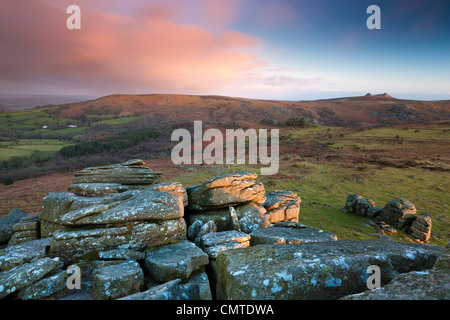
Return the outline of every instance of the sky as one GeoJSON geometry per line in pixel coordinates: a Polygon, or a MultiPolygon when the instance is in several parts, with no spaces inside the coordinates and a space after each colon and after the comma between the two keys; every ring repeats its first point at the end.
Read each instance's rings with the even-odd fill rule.
{"type": "Polygon", "coordinates": [[[110,94],[140,94],[163,93],[201,95],[221,95],[246,98],[288,100],[309,100],[357,95],[387,93],[398,98],[425,100],[450,99],[450,0],[168,0],[3,0],[0,4],[0,94],[90,95],[98,97],[110,94]],[[65,24],[70,15],[65,10],[75,3],[81,10],[81,30],[69,30],[65,24]],[[368,30],[366,22],[371,15],[366,12],[369,5],[378,5],[381,11],[381,29],[368,30]]]}

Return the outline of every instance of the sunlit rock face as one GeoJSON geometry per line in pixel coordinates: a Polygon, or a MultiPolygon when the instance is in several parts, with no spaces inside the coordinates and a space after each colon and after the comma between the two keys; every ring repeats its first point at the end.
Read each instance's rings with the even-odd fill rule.
{"type": "Polygon", "coordinates": [[[225,174],[204,182],[200,185],[187,188],[188,195],[189,199],[188,210],[193,211],[203,211],[253,202],[257,204],[262,204],[266,200],[264,184],[256,182],[257,176],[255,173],[247,172],[239,172],[231,174],[225,174]]]}
{"type": "Polygon", "coordinates": [[[285,221],[299,222],[298,221],[300,211],[300,207],[301,199],[298,195],[291,191],[284,191],[280,190],[278,191],[274,191],[266,195],[266,200],[263,205],[267,211],[266,215],[268,216],[270,223],[275,223],[285,221]]]}

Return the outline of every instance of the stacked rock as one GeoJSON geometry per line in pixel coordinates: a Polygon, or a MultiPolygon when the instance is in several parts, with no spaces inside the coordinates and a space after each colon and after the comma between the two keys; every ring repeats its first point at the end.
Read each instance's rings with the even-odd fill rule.
{"type": "Polygon", "coordinates": [[[360,216],[370,218],[375,218],[381,212],[382,208],[376,207],[374,201],[370,199],[360,196],[356,194],[350,194],[347,198],[346,203],[344,207],[344,211],[348,213],[355,213],[360,216]]]}
{"type": "Polygon", "coordinates": [[[241,230],[246,233],[250,233],[255,230],[268,227],[270,223],[266,216],[266,209],[261,205],[266,201],[264,184],[256,182],[257,175],[250,172],[237,172],[239,173],[225,174],[206,181],[199,185],[187,188],[189,200],[186,216],[189,225],[199,226],[212,221],[216,227],[216,231],[227,231],[236,229],[238,222],[241,230]],[[229,209],[233,206],[233,210],[229,209]]]}
{"type": "Polygon", "coordinates": [[[119,165],[86,169],[79,173],[75,174],[74,184],[68,188],[69,192],[51,194],[43,200],[41,231],[42,237],[53,236],[50,247],[50,251],[54,256],[66,257],[81,256],[92,251],[103,251],[117,248],[137,250],[150,246],[160,245],[186,239],[186,228],[184,218],[184,193],[181,186],[166,185],[149,188],[148,184],[154,181],[155,173],[144,165],[142,160],[132,160],[119,165]]]}
{"type": "Polygon", "coordinates": [[[431,236],[432,220],[430,217],[426,216],[418,216],[413,222],[409,228],[409,232],[412,236],[425,242],[427,242],[431,236]]]}
{"type": "Polygon", "coordinates": [[[386,204],[381,213],[380,219],[392,225],[398,229],[402,230],[406,226],[410,226],[416,218],[416,209],[413,203],[407,200],[398,198],[397,199],[391,200],[386,204]]]}
{"type": "Polygon", "coordinates": [[[0,218],[0,245],[7,244],[10,239],[13,235],[14,233],[13,226],[17,223],[22,219],[28,216],[28,214],[22,210],[16,208],[11,211],[6,217],[0,218]]]}
{"type": "Polygon", "coordinates": [[[397,198],[388,202],[380,214],[380,219],[384,221],[389,222],[395,227],[421,241],[427,242],[431,236],[432,221],[430,217],[426,216],[420,216],[416,215],[416,207],[408,200],[397,198]]]}
{"type": "Polygon", "coordinates": [[[40,213],[36,214],[33,214],[22,219],[17,223],[13,225],[13,229],[14,233],[9,242],[8,241],[8,246],[21,244],[27,242],[39,239],[40,237],[40,213]]]}
{"type": "Polygon", "coordinates": [[[396,233],[396,229],[408,234],[417,239],[427,243],[431,235],[432,222],[430,217],[416,215],[417,210],[414,204],[407,200],[398,198],[393,200],[388,201],[384,208],[376,207],[374,201],[355,194],[350,194],[347,198],[346,203],[344,207],[344,211],[350,213],[355,213],[364,217],[375,219],[383,232],[396,233]]]}
{"type": "Polygon", "coordinates": [[[275,223],[285,221],[298,222],[298,218],[299,216],[301,199],[298,195],[291,191],[281,191],[277,190],[279,191],[274,191],[266,195],[266,200],[263,205],[267,212],[266,214],[270,223],[274,224],[275,223]]]}

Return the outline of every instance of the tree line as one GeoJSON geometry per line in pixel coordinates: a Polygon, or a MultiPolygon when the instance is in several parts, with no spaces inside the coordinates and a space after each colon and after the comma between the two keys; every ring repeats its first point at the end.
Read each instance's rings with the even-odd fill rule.
{"type": "Polygon", "coordinates": [[[70,157],[74,157],[89,154],[96,154],[106,150],[113,154],[114,154],[120,150],[126,149],[147,140],[158,138],[163,133],[155,128],[146,128],[123,133],[112,137],[80,143],[62,148],[60,152],[63,156],[70,157]]]}

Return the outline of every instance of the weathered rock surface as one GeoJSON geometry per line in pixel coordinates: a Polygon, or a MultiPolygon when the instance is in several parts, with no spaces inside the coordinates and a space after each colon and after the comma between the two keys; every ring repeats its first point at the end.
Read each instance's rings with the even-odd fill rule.
{"type": "Polygon", "coordinates": [[[129,260],[122,263],[98,268],[93,278],[92,296],[97,300],[112,300],[133,294],[140,291],[144,284],[144,273],[137,261],[129,260]]]}
{"type": "Polygon", "coordinates": [[[208,255],[193,243],[187,240],[176,244],[161,246],[148,249],[146,251],[145,267],[151,277],[160,282],[165,282],[177,279],[187,279],[192,273],[205,265],[209,263],[208,255]]]}
{"type": "Polygon", "coordinates": [[[40,280],[20,290],[18,294],[19,299],[24,300],[37,300],[45,298],[62,291],[67,288],[67,281],[69,274],[64,270],[52,275],[47,276],[40,280]]]}
{"type": "Polygon", "coordinates": [[[299,228],[299,227],[284,227],[275,225],[275,226],[253,232],[251,235],[250,245],[271,244],[290,244],[310,242],[332,241],[336,241],[338,240],[336,235],[330,232],[308,227],[299,228]]]}
{"type": "Polygon", "coordinates": [[[429,240],[431,236],[432,220],[430,217],[426,216],[418,216],[413,222],[409,228],[408,233],[412,235],[412,236],[425,242],[429,240]]]}
{"type": "Polygon", "coordinates": [[[186,206],[188,205],[188,195],[186,190],[182,185],[181,183],[177,182],[167,182],[163,183],[160,183],[156,185],[151,186],[148,190],[151,191],[165,191],[172,192],[182,197],[183,201],[183,205],[186,206]]]}
{"type": "Polygon", "coordinates": [[[247,248],[250,244],[250,235],[234,230],[230,231],[226,231],[211,233],[202,236],[200,242],[200,246],[208,255],[212,259],[216,259],[219,254],[224,251],[233,249],[242,248],[247,248]]]}
{"type": "Polygon", "coordinates": [[[369,265],[376,265],[381,268],[382,282],[387,283],[399,274],[415,270],[420,271],[432,267],[437,258],[442,252],[442,247],[420,244],[413,244],[375,240],[358,241],[342,240],[344,241],[319,242],[285,245],[264,245],[254,246],[244,249],[229,250],[220,254],[217,259],[217,293],[219,299],[251,299],[255,300],[278,299],[289,299],[293,300],[308,299],[337,299],[347,295],[360,292],[366,289],[366,282],[369,276],[366,272],[369,265]]]}
{"type": "Polygon", "coordinates": [[[298,195],[291,191],[281,191],[277,190],[279,191],[274,191],[266,195],[266,200],[263,205],[267,211],[266,215],[268,216],[269,223],[275,223],[283,221],[289,221],[298,222],[298,218],[299,216],[301,199],[298,195]]]}
{"type": "Polygon", "coordinates": [[[404,232],[423,242],[427,242],[431,236],[431,232],[432,222],[430,217],[426,216],[416,216],[417,211],[413,203],[407,200],[398,198],[390,201],[386,204],[384,208],[375,207],[375,203],[371,199],[367,199],[355,194],[350,194],[347,198],[346,203],[344,207],[344,211],[350,213],[355,213],[361,216],[377,220],[383,231],[391,233],[395,232],[391,227],[404,232]]]}
{"type": "Polygon", "coordinates": [[[216,224],[212,221],[209,221],[206,223],[201,222],[203,221],[197,220],[189,227],[188,232],[188,239],[192,242],[193,242],[198,246],[200,246],[201,238],[203,235],[214,232],[217,232],[217,228],[216,224]]]}
{"type": "Polygon", "coordinates": [[[145,252],[135,251],[136,250],[122,249],[113,249],[105,251],[100,251],[98,254],[100,259],[107,260],[134,260],[138,261],[141,260],[145,260],[145,252]]]}
{"type": "Polygon", "coordinates": [[[431,269],[419,271],[412,271],[408,273],[401,274],[385,286],[379,289],[365,291],[357,294],[346,296],[341,300],[450,300],[450,246],[448,245],[445,251],[437,260],[433,268],[431,269]]]}
{"type": "Polygon", "coordinates": [[[110,183],[83,183],[79,184],[75,184],[68,187],[67,190],[80,196],[91,197],[102,196],[106,194],[115,193],[121,193],[129,190],[129,187],[120,184],[114,183],[116,184],[110,183]]]}
{"type": "MultiPolygon", "coordinates": [[[[243,232],[250,233],[255,230],[265,228],[271,225],[266,215],[266,210],[263,206],[253,203],[246,204],[240,205],[234,207],[238,221],[239,226],[243,232]]],[[[189,212],[186,217],[189,225],[193,225],[197,221],[201,221],[202,223],[206,223],[210,221],[214,222],[217,228],[217,231],[226,231],[233,230],[233,224],[229,214],[230,209],[227,207],[213,210],[209,210],[196,213],[189,212]]],[[[237,225],[236,221],[234,225],[237,225]]]]}
{"type": "Polygon", "coordinates": [[[179,219],[175,220],[159,221],[152,223],[145,222],[139,223],[133,222],[120,226],[105,228],[80,227],[75,229],[66,228],[58,230],[54,235],[50,244],[50,254],[64,258],[68,258],[77,256],[81,256],[92,251],[103,251],[113,249],[127,249],[138,250],[145,246],[155,246],[177,242],[186,238],[186,227],[184,219],[179,219]]]}
{"type": "Polygon", "coordinates": [[[13,235],[14,234],[13,225],[17,223],[23,218],[27,217],[28,215],[27,213],[22,210],[16,208],[9,212],[7,216],[0,218],[0,244],[5,243],[7,243],[13,235]]]}
{"type": "MultiPolygon", "coordinates": [[[[46,299],[91,300],[95,299],[154,300],[210,300],[213,296],[222,299],[350,299],[381,298],[404,299],[403,287],[410,292],[408,297],[448,299],[449,285],[449,250],[440,256],[443,248],[421,244],[409,244],[392,241],[338,241],[334,234],[298,224],[301,199],[292,191],[276,191],[265,196],[264,186],[256,181],[257,175],[249,172],[241,172],[223,175],[186,189],[179,182],[170,182],[153,185],[159,175],[147,168],[141,160],[132,160],[123,164],[87,169],[78,172],[68,192],[51,194],[44,198],[42,214],[29,217],[16,210],[9,218],[19,220],[1,220],[14,234],[9,241],[9,246],[0,251],[0,299],[46,299]],[[367,267],[374,264],[380,267],[383,289],[351,296],[366,289],[367,267]],[[67,288],[68,273],[60,269],[65,265],[78,265],[81,270],[81,290],[71,290],[67,288]],[[185,219],[189,227],[187,234],[185,219]]],[[[431,234],[431,218],[417,216],[412,204],[402,199],[391,200],[383,209],[375,207],[373,201],[352,194],[347,200],[346,209],[377,221],[385,226],[384,231],[394,228],[380,220],[384,216],[397,223],[395,226],[425,242],[431,234]]]]}
{"type": "Polygon", "coordinates": [[[183,284],[181,279],[177,279],[165,283],[155,287],[153,287],[143,292],[137,293],[118,299],[119,300],[199,300],[200,296],[199,289],[193,286],[187,286],[183,284]]]}
{"type": "Polygon", "coordinates": [[[45,238],[43,239],[35,240],[19,245],[10,246],[0,251],[0,271],[4,271],[26,263],[32,262],[39,259],[45,257],[47,249],[49,246],[52,238],[45,238]]]}
{"type": "Polygon", "coordinates": [[[264,184],[256,182],[257,175],[250,172],[240,172],[231,174],[225,174],[212,179],[208,180],[200,185],[187,188],[189,200],[188,209],[191,211],[201,211],[237,205],[252,202],[258,204],[264,203],[265,199],[265,193],[264,184]]]}
{"type": "Polygon", "coordinates": [[[60,218],[61,224],[66,226],[83,225],[99,225],[125,223],[135,221],[155,221],[172,220],[182,218],[184,214],[183,200],[179,195],[169,192],[164,191],[160,192],[150,191],[144,191],[123,202],[108,204],[101,204],[75,210],[67,213],[60,218]]]}
{"type": "Polygon", "coordinates": [[[8,246],[16,245],[31,241],[36,240],[40,238],[40,214],[33,214],[22,219],[17,223],[13,225],[13,229],[14,233],[8,243],[8,246]]]}
{"type": "Polygon", "coordinates": [[[148,185],[153,184],[162,173],[153,171],[150,168],[146,167],[144,161],[140,160],[131,160],[124,163],[107,166],[87,168],[76,173],[73,182],[74,184],[93,183],[109,183],[125,185],[148,185]]]}
{"type": "Polygon", "coordinates": [[[356,213],[357,215],[369,218],[374,218],[378,216],[383,208],[376,207],[374,201],[355,194],[350,194],[347,198],[346,203],[344,207],[344,210],[349,213],[356,213]]]}
{"type": "Polygon", "coordinates": [[[397,229],[401,229],[406,226],[411,225],[416,216],[417,211],[414,205],[410,201],[403,199],[398,198],[387,202],[380,215],[380,219],[397,228],[397,229]]]}
{"type": "Polygon", "coordinates": [[[47,274],[54,270],[62,267],[61,261],[58,259],[43,258],[36,261],[20,265],[10,270],[6,271],[0,273],[0,299],[1,299],[16,291],[21,289],[43,278],[47,274]]]}

